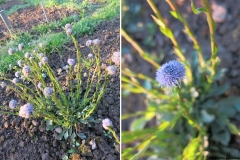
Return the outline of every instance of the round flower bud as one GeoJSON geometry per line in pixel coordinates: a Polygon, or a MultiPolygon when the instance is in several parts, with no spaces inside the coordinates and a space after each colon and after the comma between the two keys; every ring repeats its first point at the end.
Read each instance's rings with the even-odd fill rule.
{"type": "Polygon", "coordinates": [[[17,63],[20,68],[22,65],[22,61],[20,60],[18,60],[17,63]]]}
{"type": "Polygon", "coordinates": [[[13,55],[14,53],[14,51],[11,47],[8,51],[9,55],[13,55]]]}
{"type": "Polygon", "coordinates": [[[15,100],[11,100],[9,103],[9,107],[12,109],[15,109],[17,107],[17,103],[19,103],[15,100]]]}
{"type": "Polygon", "coordinates": [[[29,60],[32,61],[34,60],[34,57],[29,57],[29,60]]]}
{"type": "Polygon", "coordinates": [[[88,40],[86,43],[86,47],[87,45],[88,47],[92,45],[93,43],[93,41],[92,40],[88,40]]]}
{"type": "Polygon", "coordinates": [[[116,63],[114,64],[116,65],[120,65],[120,52],[114,52],[111,58],[112,62],[116,63]]]}
{"type": "Polygon", "coordinates": [[[30,67],[28,66],[24,66],[22,70],[23,74],[25,77],[29,76],[29,75],[31,71],[30,67]]]}
{"type": "Polygon", "coordinates": [[[75,65],[75,60],[73,59],[68,59],[67,63],[71,66],[75,65]]]}
{"type": "Polygon", "coordinates": [[[44,54],[43,53],[39,53],[38,56],[40,60],[42,57],[44,57],[44,54]]]}
{"type": "Polygon", "coordinates": [[[40,62],[38,63],[39,67],[42,67],[44,65],[42,64],[44,63],[40,62]]]}
{"type": "Polygon", "coordinates": [[[25,58],[29,58],[30,56],[30,55],[27,51],[25,54],[25,58]]]}
{"type": "Polygon", "coordinates": [[[19,78],[21,75],[22,74],[18,71],[16,72],[15,73],[15,77],[19,78]]]}
{"type": "Polygon", "coordinates": [[[42,63],[44,64],[48,63],[48,58],[46,57],[42,57],[42,63]]]}
{"type": "Polygon", "coordinates": [[[94,39],[93,42],[94,45],[99,45],[101,41],[98,39],[94,39]]]}
{"type": "Polygon", "coordinates": [[[89,53],[88,56],[89,59],[94,57],[95,56],[91,53],[89,53]]]}
{"type": "Polygon", "coordinates": [[[37,86],[38,88],[38,89],[42,90],[43,88],[43,84],[39,82],[37,86]]]}
{"type": "Polygon", "coordinates": [[[29,103],[26,104],[20,107],[19,114],[20,117],[26,118],[30,118],[30,115],[33,114],[34,110],[33,106],[29,103]]]}
{"type": "Polygon", "coordinates": [[[67,35],[71,35],[72,33],[72,29],[67,29],[66,32],[67,35]]]}
{"type": "Polygon", "coordinates": [[[52,88],[50,87],[46,87],[43,92],[45,96],[51,96],[53,92],[52,88]]]}
{"type": "Polygon", "coordinates": [[[24,47],[24,44],[22,43],[18,45],[18,48],[20,52],[24,47]]]}
{"type": "Polygon", "coordinates": [[[68,22],[65,26],[65,29],[67,29],[65,30],[72,29],[72,25],[69,23],[68,22]]]}
{"type": "Polygon", "coordinates": [[[115,66],[108,66],[106,69],[109,75],[113,75],[116,74],[117,70],[115,66]]]}
{"type": "Polygon", "coordinates": [[[113,126],[112,121],[110,119],[106,118],[107,119],[102,120],[102,124],[103,128],[107,130],[113,126]]]}
{"type": "Polygon", "coordinates": [[[15,84],[19,82],[19,79],[17,78],[15,78],[11,81],[15,84]]]}

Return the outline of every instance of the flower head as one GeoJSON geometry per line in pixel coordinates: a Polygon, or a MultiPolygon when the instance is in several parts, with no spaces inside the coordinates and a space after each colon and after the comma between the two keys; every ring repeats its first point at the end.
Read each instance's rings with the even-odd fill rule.
{"type": "Polygon", "coordinates": [[[110,126],[111,128],[113,125],[111,120],[107,118],[103,120],[102,121],[102,125],[104,129],[108,130],[110,126]]]}
{"type": "Polygon", "coordinates": [[[101,41],[98,39],[94,39],[93,42],[94,45],[99,45],[101,41]]]}
{"type": "Polygon", "coordinates": [[[19,82],[19,79],[17,78],[15,78],[11,81],[15,84],[19,82]]]}
{"type": "Polygon", "coordinates": [[[117,65],[120,65],[120,52],[114,52],[111,58],[112,62],[113,62],[117,65]]]}
{"type": "Polygon", "coordinates": [[[24,66],[22,70],[23,74],[25,77],[29,76],[29,75],[31,71],[30,67],[28,66],[24,66]]]}
{"type": "Polygon", "coordinates": [[[22,74],[18,71],[16,72],[15,73],[15,77],[19,78],[21,75],[22,74]]]}
{"type": "Polygon", "coordinates": [[[32,105],[29,103],[26,104],[20,107],[19,113],[19,117],[20,116],[24,118],[30,118],[30,115],[33,114],[34,109],[32,105]]]}
{"type": "Polygon", "coordinates": [[[11,47],[8,51],[9,55],[13,55],[14,53],[14,51],[11,47]]]}
{"type": "Polygon", "coordinates": [[[43,84],[39,82],[37,86],[39,90],[40,88],[40,90],[43,89],[43,84]]]}
{"type": "Polygon", "coordinates": [[[30,57],[30,53],[26,52],[25,54],[25,58],[29,58],[30,57]]]}
{"type": "Polygon", "coordinates": [[[44,65],[42,64],[44,63],[40,62],[38,63],[39,67],[42,67],[44,65]]]}
{"type": "Polygon", "coordinates": [[[177,87],[179,85],[179,81],[183,79],[186,75],[185,72],[186,70],[183,64],[175,60],[171,60],[163,65],[162,66],[161,68],[157,70],[156,75],[156,80],[159,82],[159,86],[168,88],[177,87]]]}
{"type": "Polygon", "coordinates": [[[18,60],[17,63],[20,68],[22,65],[22,61],[20,60],[18,60]]]}
{"type": "Polygon", "coordinates": [[[34,60],[34,57],[29,57],[29,60],[32,61],[34,60]]]}
{"type": "Polygon", "coordinates": [[[68,29],[72,29],[72,25],[69,23],[68,22],[65,26],[66,31],[68,29]]]}
{"type": "Polygon", "coordinates": [[[93,58],[95,56],[91,53],[89,53],[88,56],[88,58],[93,58]]]}
{"type": "Polygon", "coordinates": [[[92,45],[93,43],[93,41],[92,40],[88,40],[86,43],[86,47],[87,45],[88,47],[92,45]]]}
{"type": "Polygon", "coordinates": [[[9,107],[12,109],[15,109],[17,107],[17,103],[19,103],[15,100],[11,100],[9,103],[9,107]]]}
{"type": "Polygon", "coordinates": [[[44,64],[48,63],[48,58],[46,57],[42,57],[42,63],[44,64]]]}
{"type": "Polygon", "coordinates": [[[45,56],[44,55],[43,53],[39,53],[38,56],[40,59],[45,56]]]}
{"type": "Polygon", "coordinates": [[[76,65],[75,64],[75,60],[73,59],[68,59],[68,61],[67,61],[70,66],[76,65]]]}
{"type": "Polygon", "coordinates": [[[66,30],[66,34],[69,35],[73,34],[72,33],[72,28],[71,30],[70,28],[66,30]]]}
{"type": "Polygon", "coordinates": [[[24,44],[22,43],[18,45],[18,48],[20,52],[24,47],[24,44]]]}
{"type": "Polygon", "coordinates": [[[53,92],[52,88],[50,87],[46,87],[43,92],[45,96],[51,96],[53,92]]]}
{"type": "Polygon", "coordinates": [[[117,70],[115,66],[108,66],[106,69],[108,73],[108,74],[112,75],[116,74],[117,70]]]}

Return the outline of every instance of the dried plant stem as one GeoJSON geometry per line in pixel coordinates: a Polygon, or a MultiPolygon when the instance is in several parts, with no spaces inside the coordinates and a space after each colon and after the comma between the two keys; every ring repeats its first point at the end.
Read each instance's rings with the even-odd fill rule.
{"type": "Polygon", "coordinates": [[[182,23],[185,29],[185,33],[188,34],[188,35],[191,39],[194,45],[194,50],[195,48],[198,54],[200,64],[203,69],[205,66],[205,64],[203,56],[201,47],[193,33],[186,20],[181,14],[178,10],[176,6],[172,1],[173,0],[166,0],[166,2],[170,5],[171,9],[177,13],[179,17],[178,18],[182,23]]]}
{"type": "Polygon", "coordinates": [[[155,14],[156,14],[157,18],[153,16],[152,16],[154,20],[157,20],[160,24],[161,22],[162,28],[160,25],[160,29],[161,31],[165,30],[165,32],[169,35],[166,35],[172,42],[174,46],[175,54],[181,59],[182,63],[184,63],[186,66],[187,76],[190,83],[192,83],[193,79],[192,72],[190,67],[187,63],[186,59],[183,53],[179,44],[173,34],[172,30],[168,27],[159,11],[158,10],[156,6],[152,0],[147,0],[147,1],[155,14]]]}
{"type": "Polygon", "coordinates": [[[150,58],[148,54],[144,53],[146,52],[144,51],[143,50],[130,36],[124,31],[126,30],[121,29],[121,33],[124,38],[136,49],[141,57],[148,62],[152,64],[155,68],[159,68],[160,66],[160,65],[156,63],[153,59],[150,58]]]}

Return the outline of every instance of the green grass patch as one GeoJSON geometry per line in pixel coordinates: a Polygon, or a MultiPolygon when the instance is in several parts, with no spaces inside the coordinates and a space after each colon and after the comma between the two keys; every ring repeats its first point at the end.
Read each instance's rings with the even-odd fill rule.
{"type": "MultiPolygon", "coordinates": [[[[63,28],[65,24],[70,22],[74,22],[73,17],[67,17],[58,22],[52,22],[48,24],[39,26],[33,27],[33,31],[37,31],[37,32],[41,33],[41,36],[37,37],[26,32],[17,34],[13,36],[12,40],[5,42],[0,47],[1,48],[0,55],[0,73],[4,73],[9,69],[9,64],[16,65],[17,59],[12,56],[8,56],[8,48],[12,48],[16,49],[19,43],[24,43],[26,48],[31,51],[36,48],[39,43],[43,43],[46,49],[46,53],[50,54],[54,52],[60,52],[63,46],[66,42],[70,41],[69,37],[66,35],[64,31],[59,33],[51,33],[50,30],[57,28],[63,28]],[[31,43],[31,45],[27,44],[31,43]]],[[[86,17],[82,18],[74,23],[73,28],[73,34],[78,37],[79,37],[85,34],[92,34],[95,27],[101,23],[102,21],[106,21],[120,15],[120,4],[119,0],[108,0],[101,8],[97,9],[91,14],[87,15],[86,17]]]]}
{"type": "Polygon", "coordinates": [[[11,10],[6,11],[7,16],[8,15],[11,15],[12,14],[20,9],[23,9],[28,7],[32,5],[28,3],[27,4],[15,5],[14,6],[9,9],[11,10]]]}

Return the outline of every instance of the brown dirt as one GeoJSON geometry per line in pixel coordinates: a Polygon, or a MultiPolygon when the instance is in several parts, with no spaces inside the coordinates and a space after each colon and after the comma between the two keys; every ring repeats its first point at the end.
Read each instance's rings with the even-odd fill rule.
{"type": "MultiPolygon", "coordinates": [[[[57,133],[55,132],[45,131],[45,124],[42,119],[38,119],[32,118],[28,119],[24,119],[17,116],[0,115],[0,159],[44,159],[49,160],[54,159],[60,159],[70,148],[68,141],[60,141],[56,139],[57,133]],[[34,126],[32,121],[36,121],[39,125],[34,126]]],[[[114,139],[110,139],[104,136],[103,131],[104,130],[101,123],[97,124],[93,124],[92,128],[83,125],[81,131],[83,133],[87,136],[86,140],[86,144],[89,149],[89,155],[79,155],[84,160],[101,160],[115,160],[120,159],[119,153],[116,150],[114,144],[114,139]],[[97,149],[91,150],[88,142],[94,138],[97,139],[97,149]]],[[[104,22],[97,27],[92,35],[86,35],[78,39],[79,45],[84,56],[86,56],[92,51],[87,47],[85,46],[85,42],[90,39],[100,38],[102,41],[100,45],[101,49],[101,63],[106,63],[106,60],[111,56],[114,51],[120,51],[119,18],[108,22],[104,22]]],[[[115,130],[118,136],[120,136],[120,77],[119,79],[120,70],[118,66],[116,75],[111,77],[107,92],[106,92],[93,116],[100,119],[109,118],[113,121],[114,130],[115,130]]],[[[55,53],[49,56],[50,64],[55,71],[59,68],[61,68],[65,65],[68,58],[75,58],[74,46],[72,42],[68,42],[65,47],[62,54],[55,53]]],[[[8,106],[8,102],[13,98],[19,100],[19,97],[13,92],[6,89],[0,91],[0,105],[8,106]]],[[[10,75],[8,76],[12,77],[15,75],[10,75]]]]}
{"type": "MultiPolygon", "coordinates": [[[[36,25],[47,23],[46,20],[45,16],[41,7],[42,6],[33,7],[35,6],[31,6],[26,8],[18,10],[18,11],[8,16],[14,30],[23,32],[31,30],[33,26],[38,26],[36,25]]],[[[67,17],[71,15],[78,15],[80,11],[63,8],[52,7],[50,8],[45,8],[47,16],[50,22],[51,21],[57,21],[63,18],[63,17],[67,17]]],[[[0,24],[0,31],[1,29],[0,36],[0,41],[4,41],[10,37],[9,33],[3,21],[1,19],[0,24]]],[[[21,4],[22,3],[17,0],[15,1],[10,1],[5,4],[6,10],[10,9],[13,5],[21,4]]]]}

